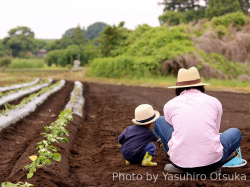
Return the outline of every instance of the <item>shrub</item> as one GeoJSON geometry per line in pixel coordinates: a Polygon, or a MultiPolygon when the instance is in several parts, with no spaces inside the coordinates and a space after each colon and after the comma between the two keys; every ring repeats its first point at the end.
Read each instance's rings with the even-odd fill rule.
{"type": "Polygon", "coordinates": [[[0,58],[0,67],[6,67],[10,65],[12,61],[11,57],[7,57],[9,56],[0,58]]]}
{"type": "Polygon", "coordinates": [[[49,51],[46,56],[45,61],[48,65],[49,66],[51,66],[53,64],[58,65],[58,59],[61,52],[61,50],[52,50],[54,51],[49,51]]]}
{"type": "Polygon", "coordinates": [[[173,11],[169,11],[167,12],[162,15],[158,17],[160,24],[162,25],[167,22],[169,22],[167,23],[171,26],[178,25],[181,23],[179,22],[184,22],[186,23],[187,21],[185,15],[182,13],[173,11]]]}
{"type": "Polygon", "coordinates": [[[159,74],[160,64],[155,61],[153,57],[147,56],[143,57],[127,56],[121,56],[117,57],[111,57],[94,59],[90,64],[91,66],[91,71],[92,75],[106,77],[112,77],[116,78],[127,77],[144,77],[151,76],[159,74]]]}
{"type": "Polygon", "coordinates": [[[250,19],[249,17],[244,15],[245,14],[241,12],[238,12],[229,14],[219,17],[214,17],[212,20],[213,27],[214,26],[222,25],[228,28],[229,24],[233,24],[233,26],[237,26],[241,27],[242,26],[246,23],[250,23],[250,19]]]}

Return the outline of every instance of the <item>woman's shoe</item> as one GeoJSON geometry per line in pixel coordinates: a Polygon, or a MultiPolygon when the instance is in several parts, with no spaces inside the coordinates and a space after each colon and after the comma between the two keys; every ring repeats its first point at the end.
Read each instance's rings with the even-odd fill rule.
{"type": "Polygon", "coordinates": [[[142,161],[142,165],[145,166],[157,166],[157,163],[155,162],[151,162],[153,157],[154,156],[150,155],[147,151],[142,161]]]}
{"type": "Polygon", "coordinates": [[[185,173],[185,171],[174,167],[172,164],[166,164],[164,168],[165,171],[173,173],[185,173]]]}

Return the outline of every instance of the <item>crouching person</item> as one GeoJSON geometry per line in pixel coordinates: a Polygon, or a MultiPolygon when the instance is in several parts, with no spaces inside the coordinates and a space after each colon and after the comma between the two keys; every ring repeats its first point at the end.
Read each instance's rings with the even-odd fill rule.
{"type": "Polygon", "coordinates": [[[135,164],[140,163],[144,166],[155,166],[158,164],[154,162],[152,162],[152,158],[155,156],[156,146],[152,143],[148,143],[151,141],[155,141],[156,137],[154,133],[150,128],[154,122],[160,115],[158,111],[153,110],[152,106],[147,104],[143,104],[138,106],[135,110],[135,117],[132,121],[135,125],[130,126],[125,129],[121,135],[120,135],[118,140],[121,145],[122,143],[121,150],[122,155],[126,160],[126,165],[128,165],[132,163],[135,164]]]}

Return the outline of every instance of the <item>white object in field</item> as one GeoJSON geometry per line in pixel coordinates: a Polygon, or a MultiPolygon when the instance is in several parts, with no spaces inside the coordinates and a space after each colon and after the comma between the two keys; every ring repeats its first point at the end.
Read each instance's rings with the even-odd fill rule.
{"type": "Polygon", "coordinates": [[[80,65],[80,61],[78,60],[74,60],[74,68],[77,69],[78,69],[79,65],[80,65]]]}
{"type": "Polygon", "coordinates": [[[0,92],[2,92],[10,90],[18,89],[23,87],[27,87],[35,84],[39,82],[41,80],[38,78],[36,78],[35,81],[34,81],[27,83],[13,85],[4,87],[0,87],[0,92]]]}
{"type": "Polygon", "coordinates": [[[61,80],[59,85],[50,90],[50,92],[46,92],[37,97],[34,97],[33,100],[24,105],[23,107],[14,109],[9,111],[2,115],[0,115],[0,130],[14,123],[28,115],[32,112],[37,108],[37,106],[41,105],[49,96],[58,91],[65,85],[65,80],[61,80]]]}
{"type": "Polygon", "coordinates": [[[52,83],[53,79],[49,79],[49,83],[45,83],[40,85],[35,86],[27,90],[20,90],[16,92],[9,94],[0,98],[0,106],[6,103],[10,102],[28,94],[30,94],[39,90],[44,87],[46,87],[50,85],[52,83]]]}
{"type": "Polygon", "coordinates": [[[72,110],[72,114],[75,114],[81,117],[82,117],[83,113],[82,114],[82,110],[84,103],[84,99],[82,94],[83,90],[83,86],[81,82],[77,81],[75,81],[75,87],[71,93],[70,96],[70,100],[65,107],[65,110],[71,108],[72,110]],[[76,89],[79,89],[79,91],[78,95],[74,95],[76,94],[76,89]],[[73,98],[75,98],[75,103],[73,99],[73,98]]]}

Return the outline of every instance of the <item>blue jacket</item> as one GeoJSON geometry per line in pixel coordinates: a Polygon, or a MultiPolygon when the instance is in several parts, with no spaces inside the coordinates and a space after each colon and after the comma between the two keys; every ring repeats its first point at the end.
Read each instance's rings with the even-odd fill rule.
{"type": "Polygon", "coordinates": [[[140,156],[140,155],[144,150],[145,146],[151,141],[155,141],[156,139],[155,133],[150,129],[142,125],[135,125],[127,127],[119,137],[118,140],[121,145],[122,143],[121,152],[123,157],[127,159],[132,159],[140,156]]]}

